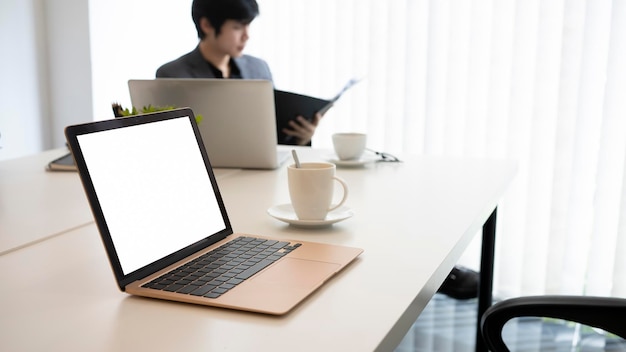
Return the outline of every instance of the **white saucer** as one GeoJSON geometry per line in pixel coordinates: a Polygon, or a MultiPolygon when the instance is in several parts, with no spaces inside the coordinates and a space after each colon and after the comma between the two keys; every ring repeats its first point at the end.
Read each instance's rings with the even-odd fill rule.
{"type": "Polygon", "coordinates": [[[329,212],[324,220],[299,220],[296,215],[291,204],[282,204],[271,207],[267,211],[269,215],[277,219],[288,223],[295,226],[306,227],[320,227],[329,226],[334,223],[344,220],[353,216],[354,215],[354,211],[344,205],[333,211],[329,212]]]}
{"type": "Polygon", "coordinates": [[[326,160],[338,166],[343,167],[359,167],[364,166],[371,163],[374,163],[378,158],[374,156],[363,156],[359,159],[353,160],[340,160],[336,155],[332,154],[325,157],[326,160]]]}

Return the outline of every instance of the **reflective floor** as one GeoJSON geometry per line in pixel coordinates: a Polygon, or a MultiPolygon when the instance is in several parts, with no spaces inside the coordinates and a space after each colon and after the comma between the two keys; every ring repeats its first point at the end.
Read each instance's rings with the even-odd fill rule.
{"type": "MultiPolygon", "coordinates": [[[[455,352],[474,351],[475,345],[475,332],[477,299],[467,300],[456,300],[440,294],[436,294],[407,334],[395,351],[400,352],[432,351],[441,352],[453,351],[455,352]]],[[[618,338],[605,336],[600,331],[574,324],[567,324],[563,321],[551,319],[547,320],[535,318],[514,319],[506,325],[503,335],[511,351],[528,352],[532,351],[577,352],[626,351],[626,342],[618,338]]]]}

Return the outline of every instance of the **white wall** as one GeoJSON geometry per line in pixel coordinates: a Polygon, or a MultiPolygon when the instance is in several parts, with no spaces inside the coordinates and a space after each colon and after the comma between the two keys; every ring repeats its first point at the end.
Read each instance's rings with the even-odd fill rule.
{"type": "Polygon", "coordinates": [[[89,0],[93,89],[94,102],[93,113],[95,120],[112,118],[111,102],[119,102],[125,107],[131,107],[127,84],[128,79],[151,79],[155,77],[156,69],[162,64],[192,50],[197,44],[197,36],[191,17],[191,0],[89,0]]]}
{"type": "Polygon", "coordinates": [[[51,147],[63,146],[65,142],[63,131],[67,125],[91,121],[94,119],[92,112],[92,88],[90,52],[90,37],[88,9],[88,2],[83,0],[41,0],[45,3],[47,49],[49,69],[49,81],[47,85],[50,103],[48,112],[51,118],[50,131],[52,139],[51,147]]]}
{"type": "Polygon", "coordinates": [[[42,47],[38,46],[37,39],[42,29],[36,27],[41,21],[40,10],[37,1],[21,0],[3,0],[0,4],[0,45],[3,49],[3,53],[0,57],[0,103],[2,109],[0,113],[0,159],[6,159],[36,152],[43,148],[44,142],[42,131],[42,98],[39,63],[37,58],[42,56],[42,47]]]}
{"type": "Polygon", "coordinates": [[[87,2],[79,0],[1,0],[0,5],[0,47],[4,48],[0,59],[0,105],[3,109],[0,113],[0,160],[17,157],[64,145],[63,128],[69,124],[92,120],[91,93],[91,71],[89,55],[89,36],[87,2]]]}

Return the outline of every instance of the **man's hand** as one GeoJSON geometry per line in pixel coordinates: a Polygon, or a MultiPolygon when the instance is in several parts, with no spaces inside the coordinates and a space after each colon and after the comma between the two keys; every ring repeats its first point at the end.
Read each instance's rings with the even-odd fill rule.
{"type": "Polygon", "coordinates": [[[286,135],[291,136],[296,138],[298,145],[305,145],[309,144],[322,117],[321,113],[316,113],[312,121],[310,122],[302,116],[298,116],[295,120],[289,120],[289,128],[284,128],[283,131],[286,135]]]}

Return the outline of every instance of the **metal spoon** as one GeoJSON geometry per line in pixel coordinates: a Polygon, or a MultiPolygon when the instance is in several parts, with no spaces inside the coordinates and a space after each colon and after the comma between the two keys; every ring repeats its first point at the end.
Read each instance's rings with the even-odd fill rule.
{"type": "Polygon", "coordinates": [[[295,149],[292,149],[292,155],[295,162],[296,168],[300,168],[301,166],[297,153],[295,149]]]}

